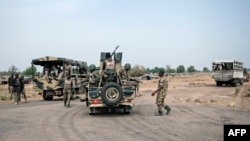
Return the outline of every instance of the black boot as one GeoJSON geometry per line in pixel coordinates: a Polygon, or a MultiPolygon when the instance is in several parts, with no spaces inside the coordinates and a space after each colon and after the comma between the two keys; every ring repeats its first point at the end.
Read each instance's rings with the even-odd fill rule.
{"type": "Polygon", "coordinates": [[[168,111],[167,112],[166,114],[169,114],[171,110],[171,109],[167,104],[164,108],[168,111]]]}
{"type": "Polygon", "coordinates": [[[161,116],[162,116],[162,111],[158,111],[158,115],[161,116]]]}

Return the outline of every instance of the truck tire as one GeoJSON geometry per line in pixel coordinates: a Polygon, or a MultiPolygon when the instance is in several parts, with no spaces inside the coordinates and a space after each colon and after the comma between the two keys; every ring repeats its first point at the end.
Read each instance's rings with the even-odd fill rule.
{"type": "Polygon", "coordinates": [[[53,100],[53,96],[47,96],[47,92],[49,91],[44,90],[43,93],[43,99],[44,101],[53,100]]]}
{"type": "Polygon", "coordinates": [[[123,91],[120,85],[116,83],[112,82],[109,82],[111,83],[107,83],[106,86],[105,84],[101,91],[101,97],[104,103],[110,106],[118,104],[122,99],[123,97],[123,91]]]}
{"type": "Polygon", "coordinates": [[[241,85],[243,85],[244,81],[245,80],[240,80],[239,83],[241,85]]]}
{"type": "Polygon", "coordinates": [[[222,83],[219,81],[217,81],[216,84],[216,86],[222,86],[222,83]]]}

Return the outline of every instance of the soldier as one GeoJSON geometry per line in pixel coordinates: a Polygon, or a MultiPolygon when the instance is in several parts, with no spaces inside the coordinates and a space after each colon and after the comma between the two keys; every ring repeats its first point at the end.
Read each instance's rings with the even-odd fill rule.
{"type": "Polygon", "coordinates": [[[21,83],[22,83],[19,77],[19,74],[17,73],[16,72],[15,77],[12,84],[13,88],[13,92],[15,101],[15,103],[17,106],[20,102],[21,98],[20,94],[21,90],[21,83]]]}
{"type": "Polygon", "coordinates": [[[156,103],[157,107],[158,105],[158,111],[159,115],[162,115],[162,108],[164,107],[167,111],[166,115],[167,113],[168,115],[171,110],[171,108],[167,105],[164,103],[165,98],[167,94],[168,86],[168,82],[164,76],[164,70],[160,70],[158,74],[160,78],[160,79],[158,83],[158,87],[152,94],[153,97],[157,92],[156,103]]]}
{"type": "Polygon", "coordinates": [[[12,100],[13,94],[13,86],[12,86],[14,78],[14,73],[11,73],[11,75],[8,79],[8,88],[10,96],[10,100],[12,100]]]}
{"type": "Polygon", "coordinates": [[[27,98],[25,90],[25,82],[23,74],[20,79],[21,85],[21,93],[23,96],[25,100],[25,102],[27,102],[27,98]]]}
{"type": "Polygon", "coordinates": [[[112,58],[111,54],[110,53],[106,53],[106,60],[105,60],[103,68],[104,70],[109,69],[115,69],[115,62],[112,58]]]}
{"type": "Polygon", "coordinates": [[[71,75],[71,71],[72,65],[68,63],[67,62],[64,66],[64,72],[69,74],[70,75],[71,75]]]}
{"type": "Polygon", "coordinates": [[[93,64],[92,63],[89,67],[89,69],[90,73],[88,74],[87,79],[81,82],[81,86],[84,90],[84,94],[86,95],[82,95],[81,100],[81,101],[85,101],[87,98],[87,94],[86,89],[88,86],[87,87],[88,83],[90,87],[91,86],[94,87],[92,86],[98,87],[98,85],[100,81],[100,75],[98,70],[97,70],[95,65],[93,64]]]}
{"type": "Polygon", "coordinates": [[[131,77],[130,79],[130,73],[131,65],[128,63],[126,63],[123,70],[122,68],[119,73],[122,79],[125,80],[130,81],[131,77]]]}
{"type": "Polygon", "coordinates": [[[64,99],[64,106],[69,108],[70,106],[70,100],[72,92],[73,84],[72,79],[71,81],[70,74],[68,73],[66,73],[66,78],[64,82],[64,91],[63,89],[64,93],[63,91],[64,97],[63,95],[64,99]]]}
{"type": "Polygon", "coordinates": [[[96,70],[96,66],[93,64],[89,66],[89,70],[90,72],[88,80],[89,80],[89,84],[93,86],[98,86],[99,80],[100,82],[100,77],[99,72],[100,71],[96,70]]]}
{"type": "Polygon", "coordinates": [[[122,80],[131,81],[135,81],[134,84],[136,91],[136,97],[139,97],[140,96],[139,91],[139,81],[130,77],[130,75],[131,65],[128,63],[126,63],[123,70],[122,68],[119,73],[122,80]]]}

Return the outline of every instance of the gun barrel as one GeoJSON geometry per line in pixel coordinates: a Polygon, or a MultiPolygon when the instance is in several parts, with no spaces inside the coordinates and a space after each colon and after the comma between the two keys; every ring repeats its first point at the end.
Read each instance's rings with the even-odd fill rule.
{"type": "Polygon", "coordinates": [[[118,48],[119,48],[119,44],[112,53],[111,56],[113,56],[118,48]]]}

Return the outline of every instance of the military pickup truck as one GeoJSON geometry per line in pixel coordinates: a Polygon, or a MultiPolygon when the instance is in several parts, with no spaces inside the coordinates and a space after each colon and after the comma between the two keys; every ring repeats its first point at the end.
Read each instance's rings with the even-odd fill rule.
{"type": "Polygon", "coordinates": [[[111,53],[107,52],[101,52],[100,63],[100,70],[99,68],[100,74],[100,80],[98,84],[93,86],[94,85],[89,85],[88,88],[88,93],[86,101],[86,103],[89,109],[89,113],[90,115],[95,114],[98,110],[102,109],[106,109],[110,111],[113,109],[121,109],[125,112],[123,113],[129,114],[131,111],[134,104],[134,100],[136,92],[136,87],[135,89],[134,81],[130,81],[122,80],[119,75],[118,73],[120,70],[122,66],[121,64],[122,60],[122,54],[121,52],[117,53],[112,53],[111,58],[112,56],[115,63],[115,64],[114,68],[105,68],[103,67],[105,62],[107,58],[106,55],[111,53]]]}

